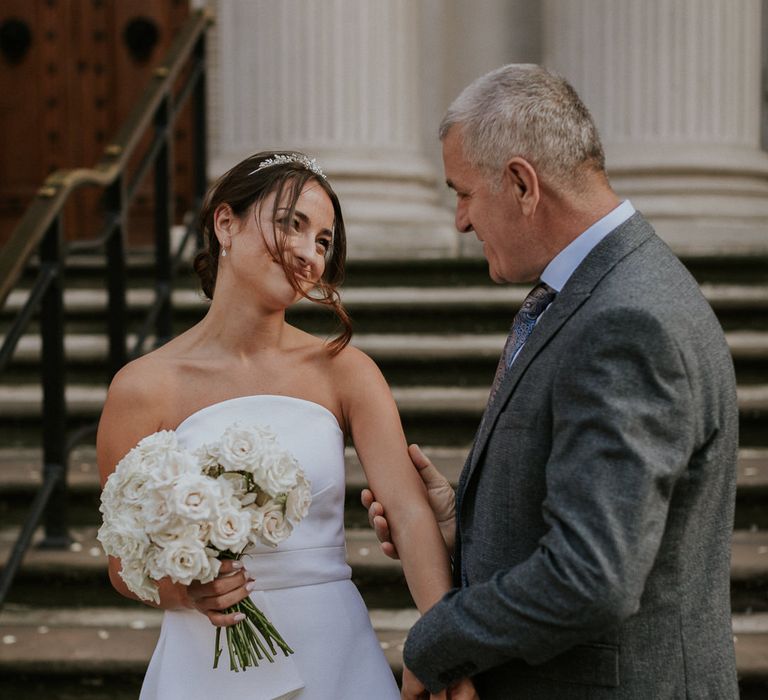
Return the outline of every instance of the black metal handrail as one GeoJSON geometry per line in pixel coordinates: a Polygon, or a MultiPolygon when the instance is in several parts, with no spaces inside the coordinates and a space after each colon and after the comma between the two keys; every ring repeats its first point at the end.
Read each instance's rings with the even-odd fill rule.
{"type": "Polygon", "coordinates": [[[40,521],[44,518],[45,535],[41,547],[60,548],[69,545],[67,514],[67,467],[69,452],[78,442],[95,431],[95,424],[67,434],[67,408],[65,396],[64,315],[63,295],[66,254],[89,249],[103,249],[106,260],[108,355],[109,378],[132,357],[140,354],[153,328],[157,345],[166,341],[172,334],[171,297],[173,279],[190,236],[194,235],[194,212],[199,210],[206,190],[206,31],[213,19],[207,9],[194,12],[183,26],[161,65],[154,70],[153,78],[96,167],[55,171],[44,183],[0,254],[0,309],[36,253],[39,258],[38,274],[24,304],[17,314],[0,347],[0,374],[8,367],[17,344],[38,311],[42,338],[41,356],[43,480],[0,577],[0,608],[4,601],[40,521]],[[148,173],[153,172],[154,198],[155,298],[132,349],[127,348],[125,228],[128,209],[148,173]],[[175,255],[171,253],[170,230],[173,220],[173,190],[171,174],[173,128],[182,107],[191,97],[193,105],[194,135],[193,153],[194,187],[192,210],[184,218],[186,229],[175,255]],[[63,211],[73,193],[84,186],[98,186],[104,190],[104,222],[95,240],[65,244],[62,228],[63,211]],[[152,133],[152,140],[129,182],[126,174],[147,133],[152,133]]]}

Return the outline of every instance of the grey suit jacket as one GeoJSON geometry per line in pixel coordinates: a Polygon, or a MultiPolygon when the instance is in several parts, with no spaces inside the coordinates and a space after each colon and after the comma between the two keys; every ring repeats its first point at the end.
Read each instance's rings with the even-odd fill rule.
{"type": "Polygon", "coordinates": [[[601,241],[583,261],[541,319],[501,385],[464,467],[457,494],[457,548],[454,565],[456,587],[418,621],[407,638],[403,659],[430,690],[436,691],[462,676],[473,676],[482,699],[723,699],[738,698],[730,613],[730,548],[735,490],[738,415],[731,357],[720,326],[693,278],[638,213],[601,241]]]}

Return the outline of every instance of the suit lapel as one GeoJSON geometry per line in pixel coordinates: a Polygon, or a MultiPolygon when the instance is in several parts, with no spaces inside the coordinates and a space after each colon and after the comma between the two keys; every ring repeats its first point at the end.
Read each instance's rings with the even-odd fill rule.
{"type": "Polygon", "coordinates": [[[488,413],[477,435],[467,464],[462,475],[465,483],[472,475],[500,413],[529,365],[568,319],[589,297],[589,293],[579,292],[560,297],[546,311],[500,384],[493,402],[487,409],[488,413]]]}
{"type": "Polygon", "coordinates": [[[574,272],[559,295],[542,316],[538,324],[502,381],[492,404],[487,409],[489,413],[475,439],[461,475],[457,492],[459,510],[463,494],[469,481],[477,469],[489,437],[502,409],[506,404],[527,368],[536,357],[571,316],[587,301],[592,291],[619,261],[628,255],[654,234],[652,228],[638,212],[601,241],[587,256],[574,272]]]}

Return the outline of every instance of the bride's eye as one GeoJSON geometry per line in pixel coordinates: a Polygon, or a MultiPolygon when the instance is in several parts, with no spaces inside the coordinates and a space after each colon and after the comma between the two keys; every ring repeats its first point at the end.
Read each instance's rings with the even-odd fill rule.
{"type": "Polygon", "coordinates": [[[327,254],[331,247],[331,240],[328,238],[319,238],[316,242],[317,245],[323,254],[327,254]]]}
{"type": "Polygon", "coordinates": [[[294,231],[299,231],[301,224],[300,220],[297,218],[290,219],[289,217],[283,217],[276,220],[276,222],[281,229],[287,233],[294,231]]]}

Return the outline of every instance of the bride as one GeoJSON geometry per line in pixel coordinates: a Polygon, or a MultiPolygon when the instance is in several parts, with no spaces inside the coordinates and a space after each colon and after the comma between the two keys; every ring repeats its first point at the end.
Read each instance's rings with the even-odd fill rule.
{"type": "MultiPolygon", "coordinates": [[[[315,161],[300,153],[274,152],[253,155],[232,168],[209,191],[200,216],[208,247],[194,261],[204,292],[212,301],[201,322],[161,347],[125,366],[113,379],[101,417],[96,447],[102,485],[120,460],[142,437],[160,430],[176,430],[179,443],[190,450],[216,439],[234,420],[268,425],[299,461],[311,483],[313,500],[308,516],[280,547],[260,549],[237,562],[223,562],[219,577],[210,583],[183,585],[160,581],[160,605],[165,611],[160,636],[144,680],[141,700],[199,700],[237,693],[238,698],[318,700],[386,700],[400,696],[344,557],[344,438],[353,442],[371,487],[397,527],[392,533],[413,599],[422,614],[450,588],[449,558],[419,478],[412,466],[394,400],[378,368],[365,354],[348,345],[352,329],[336,292],[344,271],[345,231],[338,199],[315,161]],[[213,627],[237,624],[238,615],[221,612],[250,595],[296,653],[241,673],[229,672],[227,659],[212,669],[213,627]],[[286,323],[285,309],[303,298],[331,307],[344,329],[332,342],[323,341],[286,323]]],[[[120,560],[110,557],[109,577],[117,592],[135,599],[120,577],[120,560]]],[[[476,697],[468,681],[449,697],[476,697]]],[[[404,694],[410,680],[404,671],[404,694]]]]}

